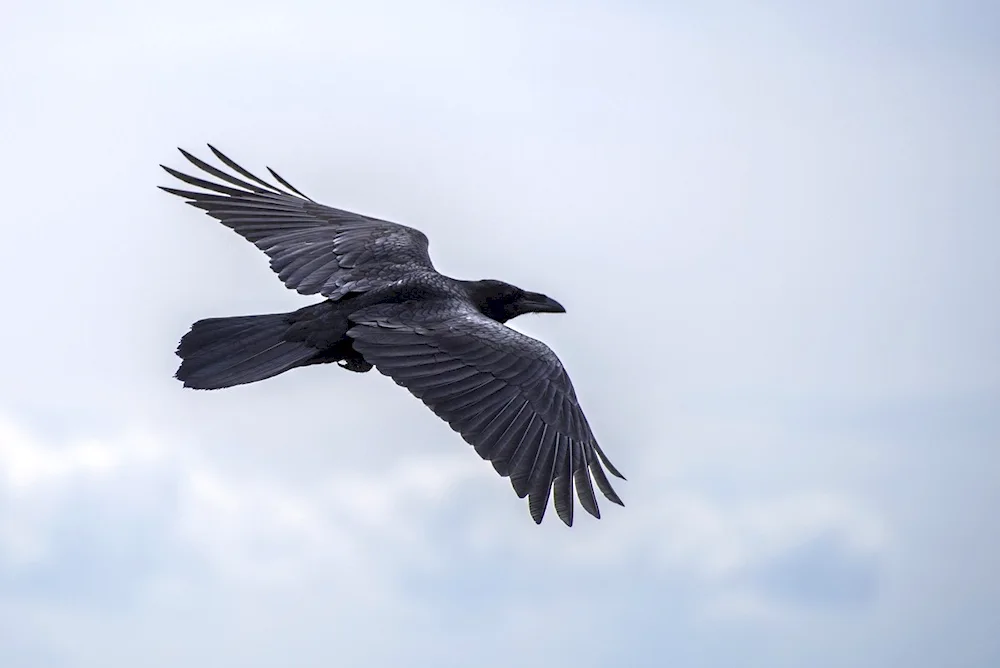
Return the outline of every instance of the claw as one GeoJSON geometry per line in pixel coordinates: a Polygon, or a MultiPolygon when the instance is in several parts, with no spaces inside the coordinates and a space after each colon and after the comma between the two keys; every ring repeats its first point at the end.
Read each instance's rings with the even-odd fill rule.
{"type": "Polygon", "coordinates": [[[347,370],[359,373],[369,372],[374,366],[360,357],[356,358],[349,358],[337,362],[338,366],[347,370]]]}

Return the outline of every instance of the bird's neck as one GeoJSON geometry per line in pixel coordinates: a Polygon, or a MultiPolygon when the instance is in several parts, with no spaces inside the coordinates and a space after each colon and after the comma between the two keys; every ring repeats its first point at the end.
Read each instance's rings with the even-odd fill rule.
{"type": "Polygon", "coordinates": [[[500,323],[504,323],[511,318],[504,310],[502,300],[496,299],[495,286],[484,281],[470,281],[458,280],[457,282],[468,297],[472,304],[485,316],[500,323]]]}

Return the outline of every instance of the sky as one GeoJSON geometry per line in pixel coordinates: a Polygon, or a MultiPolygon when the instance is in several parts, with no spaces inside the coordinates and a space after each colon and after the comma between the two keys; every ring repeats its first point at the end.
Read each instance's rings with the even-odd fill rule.
{"type": "Polygon", "coordinates": [[[0,665],[21,667],[244,666],[552,666],[980,667],[1000,664],[1000,346],[1000,9],[988,2],[690,3],[614,2],[269,2],[75,3],[46,0],[7,7],[0,31],[0,182],[5,194],[0,394],[0,665]],[[208,141],[255,172],[268,165],[320,202],[416,226],[428,234],[437,269],[460,278],[500,278],[559,299],[567,314],[522,317],[511,325],[548,343],[565,363],[602,447],[628,480],[615,485],[626,507],[604,503],[601,521],[580,513],[572,530],[550,517],[536,527],[523,501],[448,426],[386,377],[317,366],[218,393],[185,391],[174,378],[176,341],[198,318],[291,310],[315,301],[284,289],[260,252],[208,217],[155,189],[170,182],[157,165],[184,166],[178,145],[206,157],[208,141]]]}

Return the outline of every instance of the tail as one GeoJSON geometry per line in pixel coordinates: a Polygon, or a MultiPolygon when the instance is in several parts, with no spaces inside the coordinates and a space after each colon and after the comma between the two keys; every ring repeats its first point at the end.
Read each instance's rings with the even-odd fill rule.
{"type": "Polygon", "coordinates": [[[198,389],[218,389],[258,381],[275,376],[302,364],[318,352],[304,343],[283,340],[290,325],[287,314],[271,314],[207,319],[196,322],[178,344],[177,354],[183,360],[175,376],[187,387],[198,389]]]}

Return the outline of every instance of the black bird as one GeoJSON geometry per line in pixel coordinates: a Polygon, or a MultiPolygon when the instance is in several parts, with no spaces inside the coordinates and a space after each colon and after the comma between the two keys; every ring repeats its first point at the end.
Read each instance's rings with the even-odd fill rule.
{"type": "Polygon", "coordinates": [[[161,165],[172,177],[208,192],[161,187],[214,217],[265,252],[274,270],[286,286],[304,295],[321,294],[326,300],[290,313],[214,318],[197,321],[180,341],[177,354],[183,360],[175,376],[191,389],[216,389],[259,381],[301,366],[333,362],[354,372],[368,372],[373,366],[410,391],[456,431],[504,477],[509,477],[518,498],[528,497],[531,517],[540,524],[552,494],[557,514],[566,525],[572,526],[574,505],[573,485],[582,507],[597,519],[600,515],[592,482],[614,503],[623,505],[602,468],[623,479],[598,445],[560,360],[546,345],[503,324],[524,313],[565,313],[557,300],[495,280],[464,281],[437,273],[428,254],[428,237],[414,228],[317,204],[268,168],[283,190],[260,179],[209,145],[215,156],[240,177],[234,176],[180,149],[186,159],[218,182],[192,176],[161,165]]]}

